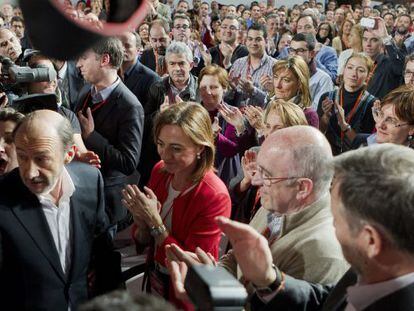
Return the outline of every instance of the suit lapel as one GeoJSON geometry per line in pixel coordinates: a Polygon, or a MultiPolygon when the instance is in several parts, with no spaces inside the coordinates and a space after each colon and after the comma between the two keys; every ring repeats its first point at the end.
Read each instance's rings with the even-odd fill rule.
{"type": "Polygon", "coordinates": [[[120,81],[120,82],[112,92],[108,98],[107,97],[107,102],[98,110],[93,114],[95,114],[94,116],[95,128],[100,128],[101,124],[105,123],[106,120],[108,115],[117,104],[118,102],[118,98],[120,94],[120,91],[122,87],[122,81],[120,81]]]}
{"type": "Polygon", "coordinates": [[[25,229],[40,250],[49,262],[53,269],[63,282],[65,282],[65,277],[60,263],[60,259],[45,216],[43,212],[40,203],[34,197],[33,200],[24,199],[22,205],[19,206],[12,209],[13,213],[25,229]]]}
{"type": "MultiPolygon", "coordinates": [[[[127,87],[131,90],[135,88],[135,84],[136,86],[138,84],[140,80],[138,77],[138,76],[140,73],[140,65],[137,61],[130,73],[130,74],[124,82],[127,87]]],[[[141,66],[143,66],[142,64],[141,66]]]]}

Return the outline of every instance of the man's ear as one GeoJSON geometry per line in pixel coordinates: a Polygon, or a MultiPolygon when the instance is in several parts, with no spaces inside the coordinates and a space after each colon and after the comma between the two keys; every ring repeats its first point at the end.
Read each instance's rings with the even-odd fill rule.
{"type": "Polygon", "coordinates": [[[64,163],[65,165],[70,163],[76,155],[77,149],[76,145],[72,145],[67,149],[65,154],[64,163]]]}
{"type": "Polygon", "coordinates": [[[108,53],[106,53],[102,55],[101,58],[101,65],[104,66],[109,65],[110,63],[110,57],[108,53]]]}

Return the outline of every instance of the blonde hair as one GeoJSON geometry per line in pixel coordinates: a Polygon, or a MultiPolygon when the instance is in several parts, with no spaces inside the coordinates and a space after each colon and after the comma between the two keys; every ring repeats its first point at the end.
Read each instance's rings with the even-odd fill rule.
{"type": "Polygon", "coordinates": [[[215,149],[213,131],[211,125],[211,121],[207,110],[197,103],[183,102],[171,106],[167,109],[158,113],[154,120],[153,135],[156,144],[162,128],[166,125],[174,125],[179,126],[195,145],[204,146],[204,150],[200,154],[200,159],[198,159],[196,167],[191,177],[193,182],[199,182],[209,170],[213,170],[215,155],[215,149]]]}
{"type": "MultiPolygon", "coordinates": [[[[344,65],[344,72],[349,61],[353,58],[358,58],[362,60],[365,64],[367,68],[367,77],[368,77],[373,67],[374,63],[365,53],[359,52],[361,53],[354,52],[346,61],[344,65]]],[[[345,87],[344,86],[344,79],[342,79],[341,88],[345,87]]],[[[366,88],[365,81],[363,87],[366,88]]]]}
{"type": "Polygon", "coordinates": [[[274,76],[277,72],[283,69],[288,69],[297,78],[299,83],[298,87],[300,98],[300,103],[297,105],[303,109],[311,106],[312,103],[310,95],[309,86],[310,74],[308,66],[304,60],[299,56],[294,55],[286,59],[278,60],[273,67],[272,71],[274,76]]]}
{"type": "Polygon", "coordinates": [[[291,102],[280,99],[276,99],[278,100],[273,100],[269,102],[264,112],[263,117],[263,122],[266,123],[270,112],[276,112],[280,118],[284,128],[297,125],[308,125],[308,122],[304,113],[302,109],[297,105],[291,102]]]}

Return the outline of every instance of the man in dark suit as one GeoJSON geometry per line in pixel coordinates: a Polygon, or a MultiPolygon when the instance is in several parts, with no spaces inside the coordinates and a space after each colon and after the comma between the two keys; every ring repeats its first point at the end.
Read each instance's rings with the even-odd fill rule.
{"type": "MultiPolygon", "coordinates": [[[[331,206],[337,238],[341,245],[344,256],[352,267],[336,285],[324,286],[292,278],[282,272],[272,264],[272,256],[266,238],[247,225],[222,218],[218,220],[219,226],[230,240],[235,257],[245,278],[255,284],[255,294],[251,303],[252,310],[330,310],[364,310],[369,311],[404,310],[414,310],[414,237],[412,230],[414,223],[414,150],[407,147],[390,144],[379,144],[345,153],[333,159],[331,166],[322,169],[333,168],[335,173],[331,190],[331,206]]],[[[170,265],[173,284],[183,295],[179,265],[174,263],[170,265]]],[[[282,176],[268,176],[267,179],[280,181],[282,176]]]]}
{"type": "MultiPolygon", "coordinates": [[[[108,241],[106,230],[109,223],[104,208],[103,182],[100,172],[92,166],[77,162],[67,165],[72,160],[75,153],[75,146],[73,142],[73,132],[67,119],[55,112],[48,110],[41,110],[28,115],[13,133],[18,156],[19,167],[8,174],[0,184],[0,309],[5,310],[68,310],[69,306],[73,310],[88,297],[88,269],[95,254],[92,250],[97,240],[108,241]]],[[[103,252],[98,257],[102,260],[103,252]]]]}
{"type": "Polygon", "coordinates": [[[112,225],[124,219],[127,214],[121,202],[121,191],[127,183],[138,183],[139,176],[136,170],[140,157],[144,118],[144,111],[136,96],[126,87],[117,75],[117,71],[121,65],[123,57],[123,47],[119,39],[113,38],[107,38],[88,50],[79,58],[77,65],[86,81],[90,83],[92,87],[83,89],[80,93],[78,104],[76,109],[82,130],[82,134],[86,147],[98,154],[101,161],[102,172],[104,179],[106,208],[112,225]]]}
{"type": "Polygon", "coordinates": [[[124,77],[123,81],[128,88],[139,100],[145,111],[145,106],[148,100],[148,96],[150,87],[154,82],[159,80],[159,76],[152,70],[141,64],[137,57],[138,53],[138,47],[140,40],[138,34],[134,32],[127,32],[119,36],[124,48],[124,56],[122,64],[122,70],[124,77]]]}

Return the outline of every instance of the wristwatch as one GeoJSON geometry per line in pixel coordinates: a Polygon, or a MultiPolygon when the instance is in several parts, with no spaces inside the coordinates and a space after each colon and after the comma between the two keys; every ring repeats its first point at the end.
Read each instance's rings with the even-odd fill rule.
{"type": "Polygon", "coordinates": [[[345,133],[351,130],[352,129],[351,125],[348,124],[344,130],[341,131],[344,133],[345,133]]]}
{"type": "Polygon", "coordinates": [[[272,268],[274,269],[276,273],[276,277],[274,281],[272,283],[265,287],[259,287],[253,284],[253,286],[258,294],[261,295],[267,295],[272,293],[278,290],[280,287],[283,281],[283,278],[281,273],[279,269],[278,270],[274,264],[272,264],[272,268]]]}
{"type": "Polygon", "coordinates": [[[154,226],[150,228],[150,232],[151,236],[155,238],[159,236],[165,232],[167,231],[166,227],[162,224],[158,226],[154,226]]]}

